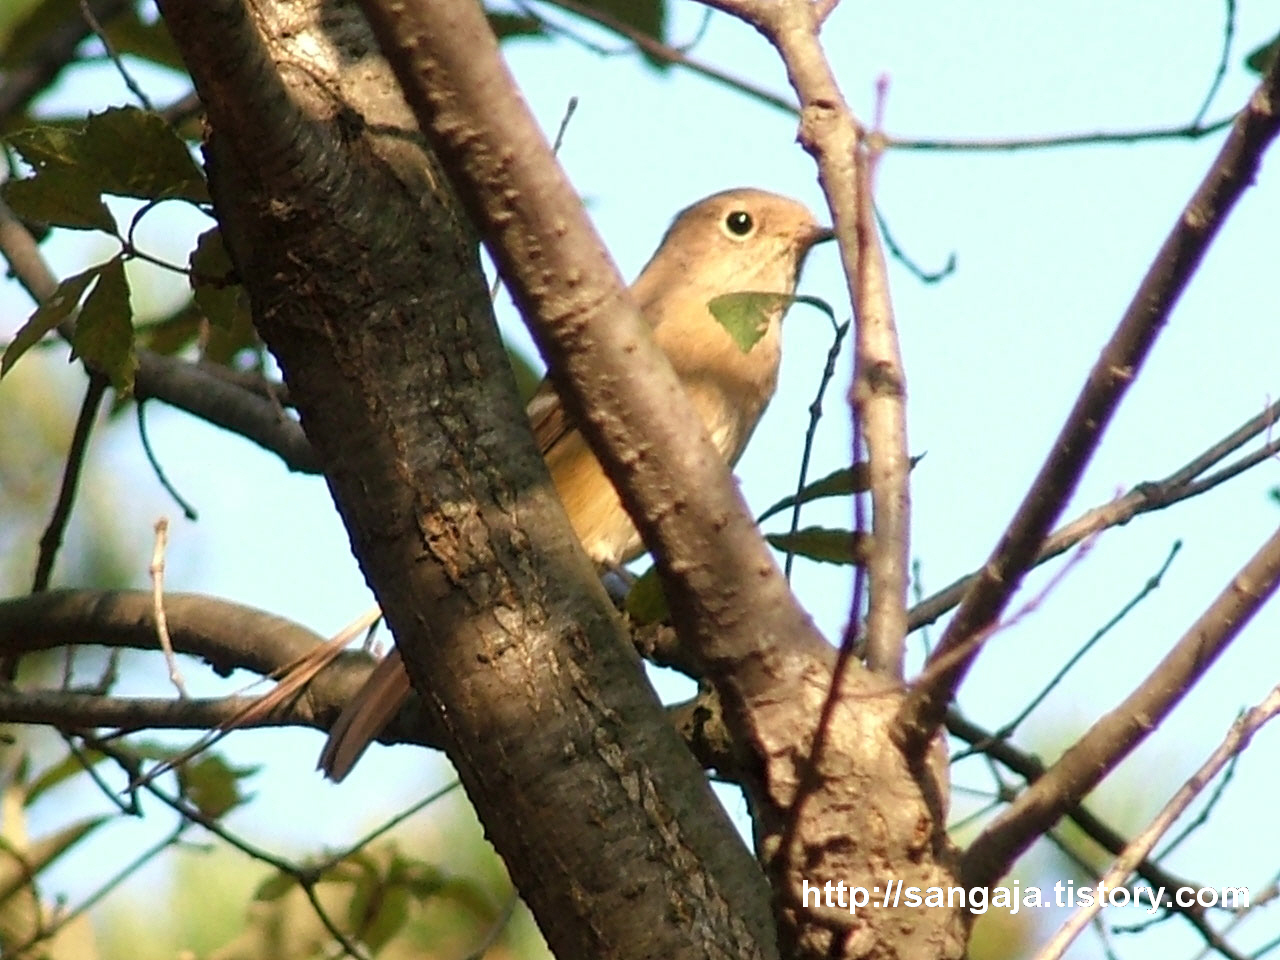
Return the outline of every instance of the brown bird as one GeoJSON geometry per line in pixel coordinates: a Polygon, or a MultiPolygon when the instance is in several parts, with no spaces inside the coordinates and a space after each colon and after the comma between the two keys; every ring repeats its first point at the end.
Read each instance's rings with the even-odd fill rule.
{"type": "MultiPolygon", "coordinates": [[[[780,358],[780,326],[804,260],[812,245],[833,237],[801,203],[756,189],[734,189],[712,195],[679,213],[630,291],[634,301],[653,329],[654,339],[672,364],[715,445],[731,467],[737,461],[776,387],[780,358]],[[739,293],[781,294],[757,300],[765,325],[763,334],[749,349],[743,350],[707,306],[718,296],[739,293]]],[[[527,406],[531,427],[573,527],[588,555],[600,566],[617,567],[644,552],[641,539],[604,472],[564,409],[548,380],[543,382],[527,406]]],[[[412,688],[397,650],[381,661],[333,726],[318,766],[334,781],[344,778],[366,748],[400,708],[412,688]]],[[[361,622],[376,619],[377,610],[361,622]]]]}

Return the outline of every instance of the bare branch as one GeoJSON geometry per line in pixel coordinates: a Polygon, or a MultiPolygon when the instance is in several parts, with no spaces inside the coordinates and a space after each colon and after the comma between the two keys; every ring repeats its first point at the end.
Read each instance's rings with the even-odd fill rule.
{"type": "MultiPolygon", "coordinates": [[[[1229,213],[1254,179],[1261,157],[1280,129],[1280,57],[1240,114],[1219,154],[1151,265],[1113,336],[1103,350],[1040,471],[980,575],[947,628],[932,659],[948,657],[997,620],[1041,549],[1046,535],[1070,497],[1112,417],[1136,376],[1173,308],[1229,213]]],[[[920,749],[929,740],[981,646],[975,644],[930,683],[916,688],[902,716],[905,736],[920,749]]]]}
{"type": "MultiPolygon", "coordinates": [[[[1280,711],[1280,686],[1276,686],[1264,700],[1236,721],[1222,742],[1206,761],[1170,800],[1144,831],[1134,838],[1099,883],[1099,889],[1116,887],[1123,884],[1135,867],[1152,849],[1156,843],[1211,781],[1225,764],[1247,747],[1254,734],[1280,711]]],[[[1090,906],[1082,908],[1069,919],[1037,955],[1037,960],[1058,960],[1087,923],[1104,905],[1102,898],[1097,898],[1090,906]]]]}
{"type": "MultiPolygon", "coordinates": [[[[225,723],[242,711],[248,701],[241,697],[196,698],[116,697],[87,693],[51,690],[18,690],[0,687],[0,716],[4,722],[51,726],[64,730],[84,730],[96,728],[114,728],[123,732],[166,729],[179,730],[207,730],[225,723]]],[[[333,710],[340,708],[341,704],[330,704],[322,711],[313,710],[311,699],[305,697],[253,723],[244,725],[246,729],[288,726],[307,726],[325,730],[323,719],[331,719],[333,710]]]]}
{"type": "Polygon", "coordinates": [[[1237,117],[1232,115],[1208,124],[1184,124],[1140,130],[1124,131],[1092,131],[1075,133],[999,138],[963,139],[886,136],[886,149],[925,151],[984,152],[1010,152],[1069,147],[1086,147],[1172,140],[1198,140],[1212,135],[1230,126],[1237,117]]]}
{"type": "Polygon", "coordinates": [[[963,874],[969,886],[987,886],[1003,875],[1032,841],[1070,809],[1158,726],[1280,585],[1280,531],[1276,532],[1255,554],[1156,667],[1125,700],[1098,721],[1039,779],[973,841],[963,857],[963,874]]]}
{"type": "Polygon", "coordinates": [[[69,521],[82,471],[93,426],[107,387],[107,381],[101,375],[91,374],[74,429],[61,484],[52,516],[41,538],[32,591],[38,593],[48,589],[55,559],[69,521]]]}
{"type": "Polygon", "coordinates": [[[365,9],[424,129],[432,140],[542,349],[577,423],[589,439],[663,570],[665,592],[691,647],[710,666],[709,677],[725,677],[751,658],[778,656],[787,646],[817,654],[825,645],[795,601],[719,456],[709,441],[668,363],[652,344],[645,324],[526,105],[518,98],[481,11],[466,0],[393,6],[366,0],[365,9]],[[573,278],[567,290],[546,284],[550,275],[573,278]],[[671,490],[681,490],[680,510],[669,509],[671,490]],[[643,458],[631,455],[636,447],[649,451],[643,458]]]}
{"type": "MultiPolygon", "coordinates": [[[[0,601],[0,649],[7,653],[40,651],[66,645],[91,644],[147,650],[158,649],[151,591],[87,591],[59,590],[0,601]]],[[[174,650],[204,659],[220,672],[243,668],[265,676],[301,656],[323,642],[323,638],[296,623],[262,611],[199,594],[171,593],[164,596],[174,650]]]]}
{"type": "Polygon", "coordinates": [[[774,108],[794,115],[798,111],[795,103],[747,80],[734,76],[691,56],[685,51],[664,43],[633,27],[607,11],[573,0],[546,0],[552,5],[593,22],[630,40],[636,47],[655,59],[680,66],[774,108]]]}
{"type": "Polygon", "coordinates": [[[872,162],[862,153],[859,157],[861,187],[856,221],[858,274],[856,368],[850,399],[867,449],[872,508],[872,541],[867,566],[870,588],[865,633],[865,662],[870,670],[898,679],[902,679],[906,629],[906,608],[910,555],[910,500],[908,482],[910,467],[906,429],[906,381],[894,319],[883,252],[877,236],[872,196],[872,162]]]}
{"type": "MultiPolygon", "coordinates": [[[[1275,438],[1239,460],[1208,476],[1200,477],[1202,473],[1254,437],[1280,421],[1280,401],[1273,404],[1163,479],[1141,483],[1116,500],[1091,509],[1059,528],[1047,537],[1033,563],[1037,566],[1061,554],[1089,537],[1109,528],[1123,525],[1136,516],[1165,508],[1208,491],[1280,452],[1280,438],[1275,438]]],[[[913,631],[933,622],[958,604],[980,575],[976,572],[963,577],[919,603],[908,612],[908,628],[913,631]]]]}

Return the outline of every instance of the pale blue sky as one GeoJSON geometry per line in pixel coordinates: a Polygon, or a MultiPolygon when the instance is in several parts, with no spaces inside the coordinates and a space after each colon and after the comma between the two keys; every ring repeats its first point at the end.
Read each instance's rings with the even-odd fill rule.
{"type": "MultiPolygon", "coordinates": [[[[1046,453],[1063,416],[1151,258],[1219,146],[1221,136],[1209,140],[1003,154],[890,152],[881,163],[877,201],[898,242],[927,269],[957,256],[956,274],[925,287],[895,264],[890,275],[909,380],[911,449],[927,455],[913,476],[914,542],[928,593],[981,563],[1046,453]]],[[[1163,126],[1189,121],[1205,95],[1219,52],[1224,5],[1147,2],[843,4],[824,34],[838,78],[859,116],[868,116],[877,76],[890,77],[885,126],[892,135],[969,138],[1163,126]]],[[[632,55],[601,58],[561,40],[508,45],[506,53],[536,115],[553,132],[571,95],[581,100],[560,156],[626,277],[635,276],[675,211],[715,189],[748,184],[794,195],[823,210],[812,162],[794,143],[795,120],[677,68],[659,75],[632,55]]],[[[960,698],[976,720],[994,724],[1007,716],[1156,571],[1176,538],[1185,544],[1163,587],[1079,666],[1024,731],[1047,754],[1129,691],[1278,524],[1280,509],[1266,494],[1280,483],[1280,470],[1273,462],[1197,501],[1105,535],[1035,613],[991,642],[960,698]]],[[[97,478],[129,496],[122,522],[138,546],[137,584],[144,584],[151,523],[161,512],[173,517],[168,587],[212,593],[287,615],[327,634],[365,608],[367,595],[321,481],[290,476],[272,457],[182,415],[151,409],[152,439],[174,483],[202,511],[200,524],[185,524],[148,472],[131,428],[116,430],[93,450],[97,478]]],[[[1173,316],[1081,486],[1071,514],[1175,468],[1277,396],[1280,319],[1273,294],[1280,163],[1272,154],[1173,316]]],[[[1253,623],[1198,689],[1102,791],[1107,807],[1126,813],[1128,830],[1146,821],[1217,743],[1236,714],[1280,680],[1280,614],[1274,604],[1253,623]]],[[[403,769],[426,754],[376,748],[346,784],[330,788],[312,774],[318,734],[240,734],[227,746],[236,759],[271,763],[254,782],[260,801],[233,821],[246,832],[298,847],[350,837],[350,813],[418,793],[403,769]],[[281,816],[298,789],[308,791],[308,822],[281,816]]],[[[1179,852],[1170,866],[1206,884],[1262,884],[1273,876],[1280,851],[1273,822],[1278,732],[1259,735],[1209,826],[1179,852]]],[[[830,336],[827,320],[800,308],[787,319],[783,387],[738,469],[749,501],[760,510],[792,488],[806,415],[830,336]]],[[[716,15],[693,55],[781,92],[786,79],[756,32],[716,15]]],[[[1207,116],[1217,118],[1241,106],[1255,80],[1239,63],[1280,26],[1280,0],[1242,0],[1227,77],[1207,116]]],[[[824,632],[837,637],[848,611],[849,573],[800,561],[795,586],[824,632]]],[[[847,462],[846,360],[829,396],[812,475],[847,462]]],[[[848,312],[834,250],[818,249],[801,287],[848,312]]],[[[1177,920],[1119,950],[1121,957],[1191,951],[1185,925],[1177,920]]],[[[126,100],[108,70],[94,70],[95,87],[64,85],[67,100],[105,105],[126,100]]],[[[14,330],[30,307],[9,282],[0,286],[0,336],[14,330]]],[[[70,236],[47,245],[58,272],[74,270],[84,241],[70,236]]],[[[679,43],[697,31],[702,8],[677,2],[672,37],[679,43]]],[[[807,511],[805,523],[849,524],[846,504],[807,511]]],[[[957,783],[990,786],[978,761],[957,770],[957,783]]],[[[515,341],[528,343],[508,309],[503,320],[515,341]]],[[[1073,956],[1097,955],[1088,934],[1073,956]]],[[[156,670],[136,689],[161,690],[156,670]]],[[[157,222],[154,236],[179,232],[173,224],[157,222]]]]}

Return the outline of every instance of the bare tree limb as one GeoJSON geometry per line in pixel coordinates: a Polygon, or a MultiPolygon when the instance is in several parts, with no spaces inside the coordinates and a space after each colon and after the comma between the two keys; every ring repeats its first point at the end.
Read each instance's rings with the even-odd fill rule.
{"type": "Polygon", "coordinates": [[[989,886],[1005,873],[1024,850],[1101,780],[1167,716],[1280,585],[1280,529],[1255,554],[1171,650],[1127,698],[1096,722],[1076,743],[974,840],[963,855],[963,875],[968,886],[989,886]]]}
{"type": "MultiPolygon", "coordinates": [[[[1163,509],[1210,490],[1280,452],[1280,437],[1274,438],[1247,455],[1209,475],[1200,475],[1254,437],[1280,422],[1280,401],[1277,401],[1162,480],[1142,482],[1118,499],[1091,509],[1056,530],[1046,538],[1034,561],[1037,566],[1063,553],[1084,540],[1104,530],[1125,524],[1136,516],[1163,509]]],[[[908,627],[913,631],[932,623],[958,604],[980,575],[976,572],[963,577],[917,604],[908,613],[908,627]]]]}
{"type": "MultiPolygon", "coordinates": [[[[953,708],[948,712],[946,723],[948,730],[956,737],[970,744],[970,750],[984,754],[1021,777],[1029,784],[1035,783],[1044,775],[1046,768],[1041,760],[969,720],[953,708]]],[[[1085,835],[1109,853],[1118,855],[1129,845],[1130,839],[1101,819],[1082,802],[1063,814],[1085,835]]],[[[1171,872],[1160,863],[1146,858],[1135,867],[1135,873],[1154,886],[1169,889],[1204,887],[1204,884],[1171,872]]],[[[1209,925],[1204,908],[1197,905],[1185,907],[1175,902],[1165,908],[1182,917],[1216,948],[1222,936],[1209,925]]]]}
{"type": "Polygon", "coordinates": [[[869,670],[902,679],[906,630],[906,608],[910,555],[910,500],[908,482],[910,467],[906,428],[906,379],[894,320],[883,251],[877,237],[872,195],[874,159],[860,158],[861,173],[857,225],[857,326],[856,369],[850,398],[868,453],[868,472],[872,506],[872,540],[867,565],[870,589],[865,631],[865,661],[869,670]]]}
{"type": "MultiPolygon", "coordinates": [[[[6,653],[45,650],[63,646],[91,644],[158,651],[153,598],[150,591],[53,590],[38,594],[0,601],[0,649],[6,653]]],[[[289,620],[259,610],[199,594],[169,593],[165,598],[174,650],[204,659],[221,673],[243,668],[265,676],[295,660],[324,640],[319,635],[289,620]]]]}
{"type": "MultiPolygon", "coordinates": [[[[98,645],[116,649],[158,651],[154,599],[149,591],[58,590],[0,601],[0,653],[8,656],[63,647],[98,645]]],[[[174,652],[203,659],[222,675],[242,668],[264,677],[281,676],[326,639],[293,621],[228,601],[199,594],[166,593],[165,608],[174,652]]],[[[243,711],[247,700],[239,696],[186,701],[162,698],[119,698],[79,692],[16,689],[0,691],[0,722],[41,723],[67,729],[112,726],[127,730],[159,728],[212,729],[243,711]]],[[[371,671],[374,660],[362,651],[344,653],[311,681],[302,694],[250,726],[304,725],[326,730],[371,671]]],[[[440,739],[420,700],[413,699],[382,735],[383,742],[439,746],[440,739]]]]}
{"type": "Polygon", "coordinates": [[[367,0],[364,7],[410,101],[493,254],[570,407],[659,561],[666,594],[687,642],[708,665],[712,679],[734,673],[756,693],[755,681],[739,668],[752,658],[780,656],[788,647],[815,653],[826,646],[794,599],[722,462],[703,430],[671,368],[652,343],[644,322],[527,107],[518,98],[482,12],[467,0],[392,6],[367,0]],[[571,292],[547,285],[547,276],[573,277],[571,292]],[[681,490],[680,510],[670,509],[671,490],[681,490]],[[631,455],[638,446],[649,452],[643,458],[631,455]]]}
{"type": "Polygon", "coordinates": [[[930,661],[947,664],[929,684],[916,687],[902,716],[904,736],[922,749],[934,732],[956,690],[983,645],[972,641],[994,625],[1042,548],[1045,536],[1069,499],[1111,419],[1217,232],[1254,178],[1263,153],[1280,130],[1280,62],[1278,58],[1237,119],[1217,158],[1162,246],[1108,344],[1104,348],[1037,477],[942,637],[930,661]]]}
{"type": "MultiPolygon", "coordinates": [[[[1135,868],[1150,852],[1156,843],[1223,767],[1228,762],[1248,746],[1254,734],[1280,712],[1280,686],[1276,686],[1264,700],[1235,722],[1225,738],[1205,762],[1170,800],[1144,831],[1132,840],[1099,883],[1099,890],[1123,885],[1135,868]]],[[[1067,921],[1037,955],[1037,960],[1058,960],[1091,919],[1105,904],[1099,897],[1090,906],[1081,908],[1067,921]]]]}

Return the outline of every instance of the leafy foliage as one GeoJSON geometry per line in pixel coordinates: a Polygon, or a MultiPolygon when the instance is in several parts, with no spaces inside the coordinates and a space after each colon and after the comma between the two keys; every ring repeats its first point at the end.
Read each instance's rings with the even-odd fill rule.
{"type": "Polygon", "coordinates": [[[78,306],[87,288],[98,276],[99,266],[95,266],[61,281],[54,295],[43,302],[19,330],[5,351],[0,364],[0,376],[4,375],[24,353],[67,318],[78,306]]]}
{"type": "MultiPolygon", "coordinates": [[[[806,485],[798,494],[789,495],[774,503],[758,517],[758,522],[762,522],[799,504],[803,504],[824,498],[850,496],[854,494],[867,492],[870,488],[866,462],[859,462],[851,467],[838,469],[824,477],[806,485]]],[[[919,463],[923,455],[911,458],[911,468],[919,463]]]]}
{"type": "Polygon", "coordinates": [[[117,256],[98,268],[99,277],[85,300],[72,339],[73,355],[82,356],[90,367],[106,374],[117,392],[127,395],[131,392],[138,363],[134,347],[129,285],[125,275],[123,259],[117,256]]]}

